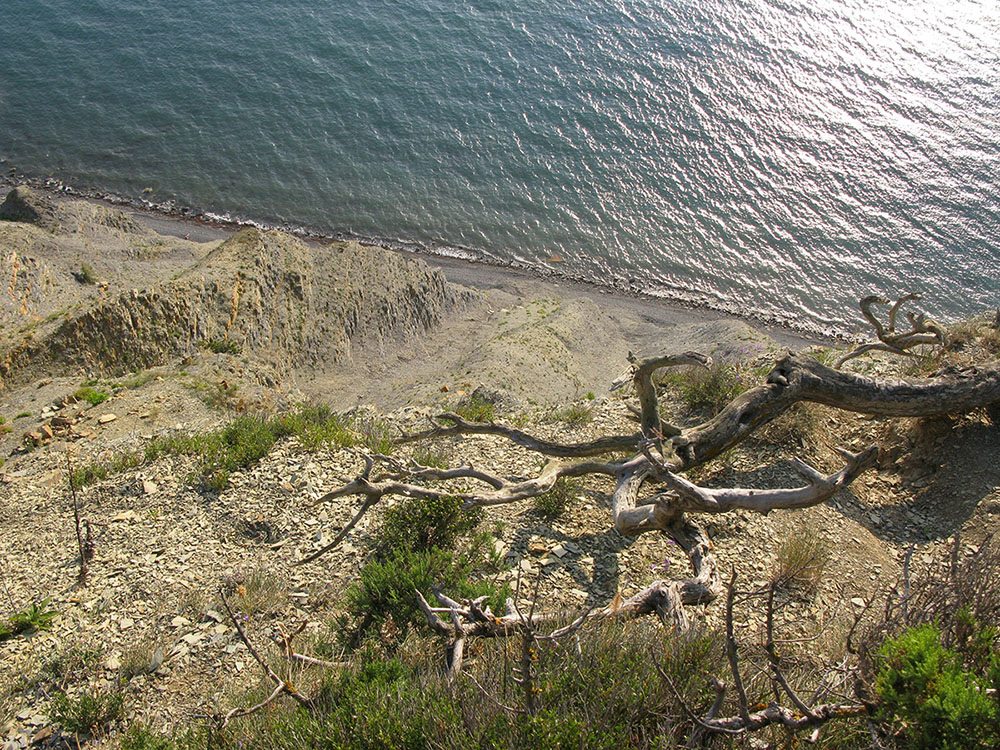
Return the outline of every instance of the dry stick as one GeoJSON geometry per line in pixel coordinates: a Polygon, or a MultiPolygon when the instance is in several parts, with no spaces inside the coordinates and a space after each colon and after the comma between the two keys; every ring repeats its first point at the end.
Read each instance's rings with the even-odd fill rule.
{"type": "Polygon", "coordinates": [[[81,521],[78,500],[75,486],[73,482],[73,472],[69,449],[66,453],[66,458],[68,470],[68,481],[72,497],[76,532],[80,561],[80,570],[78,578],[78,586],[85,587],[88,575],[88,546],[90,546],[92,555],[92,543],[88,544],[90,540],[89,526],[86,543],[81,530],[81,521]]]}
{"type": "Polygon", "coordinates": [[[773,582],[769,590],[766,614],[766,639],[765,648],[772,671],[772,680],[777,683],[793,703],[800,713],[808,717],[814,717],[813,713],[809,706],[804,703],[788,683],[780,666],[780,658],[775,647],[773,632],[774,599],[775,587],[773,582]]]}
{"type": "Polygon", "coordinates": [[[734,635],[733,606],[735,595],[735,584],[737,577],[735,567],[733,567],[731,578],[727,587],[727,593],[725,619],[726,625],[726,644],[727,656],[739,700],[738,707],[741,719],[748,725],[750,721],[747,698],[738,663],[737,646],[734,635]]]}
{"type": "Polygon", "coordinates": [[[225,728],[231,719],[248,715],[262,709],[278,698],[281,694],[286,693],[298,702],[303,708],[313,709],[313,701],[301,695],[292,684],[280,678],[269,666],[249,640],[230,606],[224,591],[220,588],[219,593],[224,606],[240,638],[267,676],[275,683],[275,689],[267,699],[247,709],[233,709],[223,716],[212,716],[219,729],[225,728]]]}

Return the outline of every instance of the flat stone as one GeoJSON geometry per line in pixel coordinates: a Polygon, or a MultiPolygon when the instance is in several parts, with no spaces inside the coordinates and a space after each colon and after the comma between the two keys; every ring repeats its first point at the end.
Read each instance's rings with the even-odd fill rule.
{"type": "Polygon", "coordinates": [[[178,615],[174,617],[171,621],[171,626],[177,628],[183,627],[189,625],[191,621],[183,616],[178,615]]]}
{"type": "Polygon", "coordinates": [[[99,424],[106,424],[117,420],[117,416],[112,413],[107,413],[99,416],[97,420],[99,424]]]}
{"type": "Polygon", "coordinates": [[[142,480],[142,490],[145,495],[152,495],[158,493],[158,486],[153,482],[149,480],[142,480]]]}

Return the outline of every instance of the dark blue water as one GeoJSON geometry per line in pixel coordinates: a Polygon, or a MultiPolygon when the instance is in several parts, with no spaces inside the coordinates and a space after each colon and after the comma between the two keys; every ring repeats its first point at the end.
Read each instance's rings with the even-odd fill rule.
{"type": "Polygon", "coordinates": [[[197,210],[420,244],[497,261],[523,263],[597,281],[823,328],[853,326],[857,297],[872,292],[925,291],[928,311],[949,319],[1000,303],[1000,18],[994,4],[956,0],[788,0],[510,0],[506,2],[237,0],[209,4],[192,0],[5,0],[0,7],[0,159],[27,172],[156,202],[172,200],[197,210]]]}

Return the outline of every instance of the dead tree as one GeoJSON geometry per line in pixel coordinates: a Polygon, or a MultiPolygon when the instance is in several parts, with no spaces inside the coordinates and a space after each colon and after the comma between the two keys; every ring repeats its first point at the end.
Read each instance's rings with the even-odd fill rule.
{"type": "MultiPolygon", "coordinates": [[[[331,543],[299,562],[310,562],[336,546],[370,508],[389,495],[424,498],[460,497],[467,507],[482,507],[521,501],[547,493],[560,479],[601,474],[609,479],[613,523],[619,532],[629,537],[657,530],[666,534],[684,550],[693,570],[689,578],[656,581],[623,604],[624,612],[653,613],[683,629],[687,624],[684,606],[710,602],[722,591],[709,535],[687,514],[717,514],[742,509],[766,513],[775,509],[802,508],[822,503],[876,464],[878,451],[874,446],[857,453],[840,450],[845,465],[827,475],[801,460],[794,464],[806,482],[800,487],[766,490],[738,488],[708,489],[692,482],[681,474],[726,452],[796,404],[810,402],[877,417],[930,417],[959,414],[1000,402],[1000,363],[992,363],[918,380],[882,380],[833,369],[804,354],[787,354],[778,360],[762,384],[739,395],[711,419],[683,430],[666,424],[660,417],[654,374],[665,367],[710,363],[710,359],[698,353],[687,352],[639,360],[633,357],[628,373],[639,400],[640,431],[578,443],[561,443],[545,440],[505,424],[472,422],[453,412],[440,413],[429,430],[401,437],[401,442],[471,434],[495,435],[552,459],[531,479],[509,479],[466,465],[443,470],[382,455],[364,455],[365,468],[357,478],[324,496],[320,502],[357,494],[365,498],[356,515],[331,543]],[[459,493],[434,483],[452,479],[473,480],[483,488],[459,493]],[[627,451],[629,458],[608,458],[627,451]]],[[[897,350],[925,341],[922,337],[943,338],[943,333],[916,330],[931,325],[924,319],[911,315],[915,330],[893,340],[897,350]]],[[[483,635],[495,626],[464,606],[469,613],[463,625],[466,635],[483,635]]],[[[892,307],[888,329],[877,327],[883,335],[894,330],[896,312],[908,294],[892,307]]],[[[867,297],[862,306],[866,310],[879,299],[867,297]]]]}

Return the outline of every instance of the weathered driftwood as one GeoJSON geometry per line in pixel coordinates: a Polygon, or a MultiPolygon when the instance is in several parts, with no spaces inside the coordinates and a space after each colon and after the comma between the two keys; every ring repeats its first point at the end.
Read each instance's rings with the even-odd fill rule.
{"type": "Polygon", "coordinates": [[[870,351],[882,351],[905,356],[910,354],[909,349],[919,345],[936,345],[945,346],[947,342],[947,333],[943,327],[922,313],[906,313],[911,325],[910,331],[896,332],[896,320],[900,307],[907,302],[921,299],[921,294],[911,293],[898,298],[888,312],[888,326],[883,326],[872,310],[873,305],[889,305],[890,300],[874,295],[867,296],[860,301],[861,312],[872,326],[879,342],[860,345],[837,360],[833,366],[838,369],[846,362],[870,351]]]}
{"type": "MultiPolygon", "coordinates": [[[[822,503],[877,463],[875,446],[857,454],[841,451],[846,465],[828,476],[801,460],[794,464],[807,483],[800,487],[766,490],[738,488],[708,489],[694,484],[680,474],[725,452],[800,402],[810,402],[881,417],[928,417],[957,414],[1000,403],[1000,363],[942,373],[938,377],[916,380],[882,380],[833,369],[804,354],[789,354],[779,359],[762,384],[742,393],[710,420],[686,429],[673,428],[660,418],[654,374],[662,368],[683,365],[709,366],[712,360],[693,351],[639,360],[630,356],[630,370],[614,382],[617,388],[631,380],[639,400],[640,432],[569,445],[538,439],[521,430],[499,424],[471,422],[454,413],[440,414],[429,431],[403,437],[403,442],[454,435],[485,434],[501,436],[529,450],[553,457],[535,477],[508,479],[466,465],[445,471],[380,455],[364,456],[365,468],[354,480],[326,495],[322,500],[354,495],[365,497],[359,511],[333,542],[300,562],[310,562],[337,545],[371,507],[388,495],[431,498],[457,495],[467,507],[504,504],[536,497],[550,490],[562,478],[601,474],[615,480],[611,498],[613,523],[620,533],[631,536],[659,530],[671,537],[686,553],[694,571],[691,578],[656,582],[620,606],[616,615],[655,613],[683,628],[686,623],[682,605],[711,601],[719,594],[720,584],[709,538],[685,513],[725,513],[739,508],[764,513],[781,508],[802,508],[822,503]],[[458,492],[433,486],[433,481],[457,478],[473,480],[483,488],[458,492]],[[632,455],[627,459],[597,460],[597,456],[624,451],[632,455]],[[653,485],[653,491],[643,496],[645,485],[653,485]]],[[[881,336],[900,350],[919,343],[944,340],[944,332],[923,317],[910,315],[913,330],[896,335],[895,320],[900,304],[915,297],[909,294],[891,307],[887,329],[869,311],[879,298],[866,298],[861,306],[881,336]]],[[[502,618],[478,618],[473,609],[465,616],[458,610],[466,635],[485,635],[511,625],[502,618]]]]}

